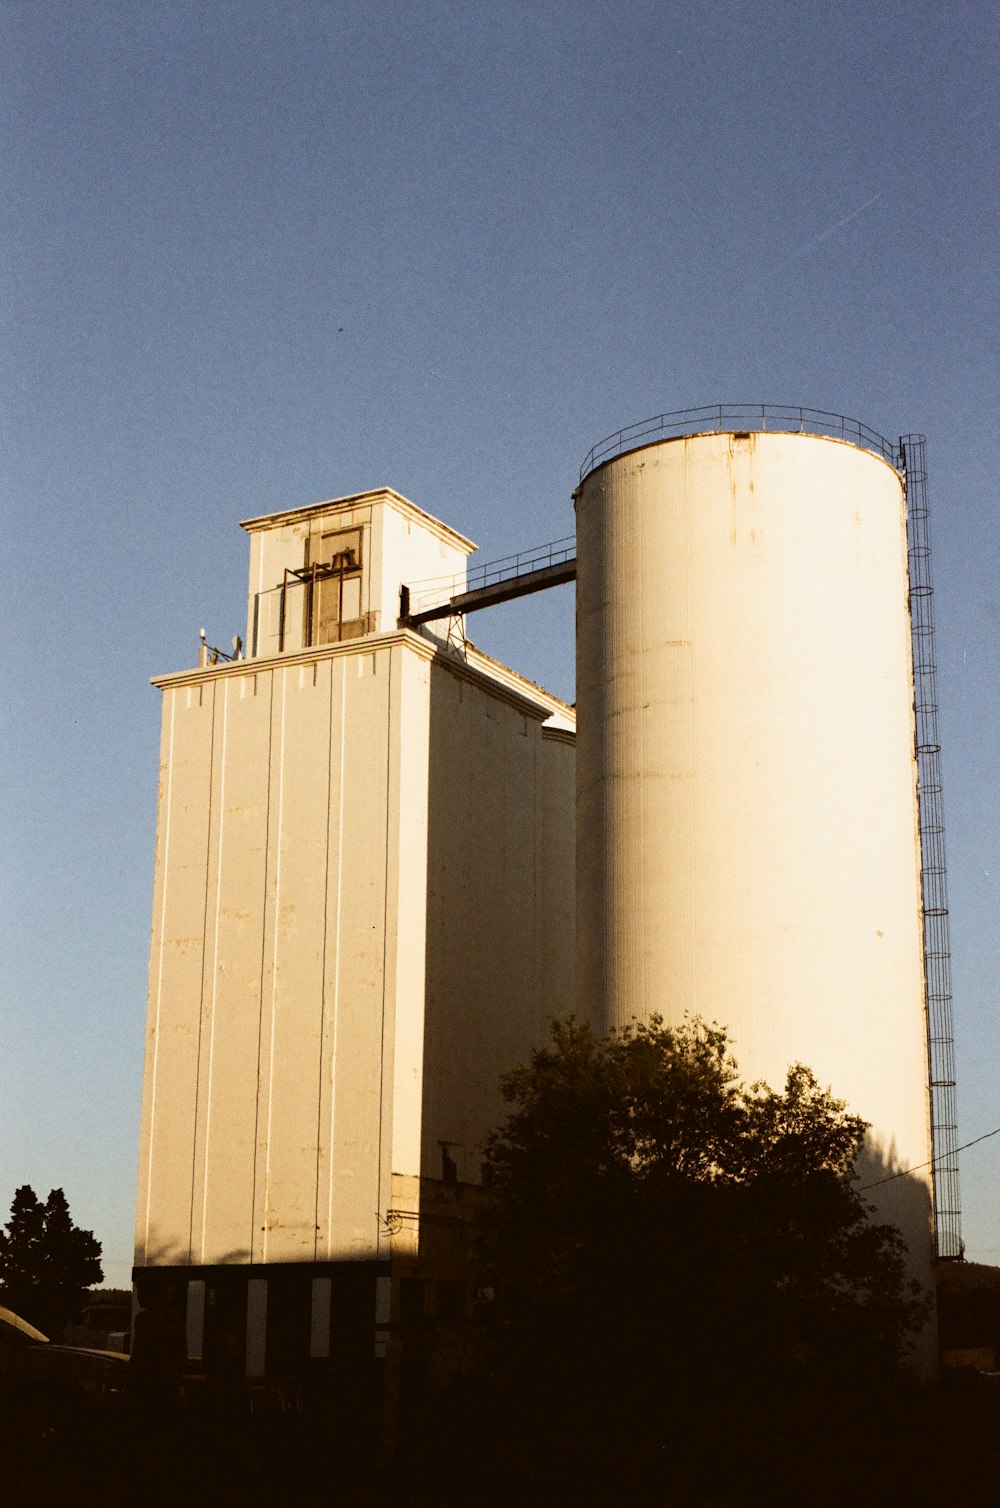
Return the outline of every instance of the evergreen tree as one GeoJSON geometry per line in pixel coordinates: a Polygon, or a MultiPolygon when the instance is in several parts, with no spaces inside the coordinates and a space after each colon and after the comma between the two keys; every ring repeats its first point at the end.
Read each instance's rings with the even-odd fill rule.
{"type": "Polygon", "coordinates": [[[101,1246],[92,1233],[79,1228],[73,1223],[63,1189],[53,1189],[43,1205],[29,1185],[16,1190],[5,1231],[0,1231],[0,1301],[55,1340],[60,1337],[67,1323],[79,1316],[88,1288],[103,1281],[101,1246]]]}

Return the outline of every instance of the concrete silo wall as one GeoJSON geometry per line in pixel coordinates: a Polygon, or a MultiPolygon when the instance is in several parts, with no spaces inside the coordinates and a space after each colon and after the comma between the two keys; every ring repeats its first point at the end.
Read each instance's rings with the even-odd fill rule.
{"type": "MultiPolygon", "coordinates": [[[[924,1021],[920,875],[904,495],[899,475],[881,458],[842,441],[800,434],[722,432],[663,441],[607,462],[588,476],[578,491],[578,984],[581,1008],[614,1026],[658,1012],[670,1023],[690,1011],[728,1026],[744,1076],[781,1086],[788,1063],[801,1060],[872,1125],[873,1178],[931,1158],[924,1021]]],[[[906,1228],[917,1270],[930,1271],[929,1173],[886,1186],[884,1210],[906,1228]]]]}

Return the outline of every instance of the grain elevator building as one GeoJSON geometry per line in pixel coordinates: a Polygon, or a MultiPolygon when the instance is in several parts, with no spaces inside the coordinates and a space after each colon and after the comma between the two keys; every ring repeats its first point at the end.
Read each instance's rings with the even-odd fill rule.
{"type": "Polygon", "coordinates": [[[430,1315],[468,1308],[463,1192],[478,1181],[482,1136],[499,1118],[498,1076],[538,1039],[545,1018],[573,1008],[573,709],[465,643],[451,648],[445,631],[399,629],[400,584],[429,577],[463,578],[471,543],[391,490],[381,490],[251,520],[247,656],[230,660],[203,649],[199,667],[155,680],[164,698],[135,1275],[167,1274],[186,1291],[189,1349],[208,1366],[238,1350],[247,1377],[371,1351],[373,1327],[394,1322],[404,1301],[430,1315]],[[409,1283],[419,1238],[424,1258],[419,1290],[409,1283]]]}
{"type": "MultiPolygon", "coordinates": [[[[163,730],[136,1255],[136,1276],[167,1273],[186,1290],[190,1349],[210,1370],[227,1354],[249,1379],[320,1363],[355,1377],[407,1319],[456,1319],[472,1309],[469,1239],[484,1136],[501,1117],[497,1080],[542,1038],[548,1018],[576,1011],[601,1031],[658,1013],[670,1023],[690,1012],[726,1025],[743,1076],[780,1086],[790,1063],[803,1062],[872,1127],[861,1176],[880,1215],[902,1229],[913,1277],[932,1290],[936,1200],[938,1255],[960,1255],[950,981],[922,437],[892,445],[855,422],[808,410],[759,407],[665,415],[609,437],[587,457],[576,494],[577,539],[510,559],[490,589],[467,582],[469,541],[389,489],[251,519],[246,657],[202,650],[197,668],[161,678],[163,730]],[[451,633],[464,609],[576,578],[579,759],[574,758],[576,711],[451,633]]],[[[933,1371],[931,1325],[918,1366],[933,1371]]]]}

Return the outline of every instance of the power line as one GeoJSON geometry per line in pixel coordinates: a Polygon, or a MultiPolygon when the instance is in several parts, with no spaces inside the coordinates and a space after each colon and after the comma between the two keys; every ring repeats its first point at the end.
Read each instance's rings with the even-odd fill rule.
{"type": "Polygon", "coordinates": [[[933,1166],[943,1160],[943,1156],[952,1156],[994,1136],[1000,1134],[1000,1126],[956,1148],[951,1152],[910,1168],[905,1169],[869,1184],[860,1187],[856,1192],[863,1192],[925,1168],[933,1166]]]}

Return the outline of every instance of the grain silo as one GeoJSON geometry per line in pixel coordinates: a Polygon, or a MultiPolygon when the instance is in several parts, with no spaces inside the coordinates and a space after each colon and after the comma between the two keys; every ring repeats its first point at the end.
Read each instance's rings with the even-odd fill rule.
{"type": "Polygon", "coordinates": [[[576,495],[578,556],[578,976],[581,1005],[615,1027],[659,1012],[669,1024],[690,1012],[728,1026],[743,1076],[781,1086],[788,1063],[802,1061],[871,1124],[871,1181],[906,1168],[922,1170],[873,1191],[881,1211],[904,1229],[915,1275],[928,1280],[932,1253],[931,1140],[913,671],[908,593],[906,496],[895,448],[852,421],[758,408],[673,415],[621,433],[590,454],[576,495]]]}

